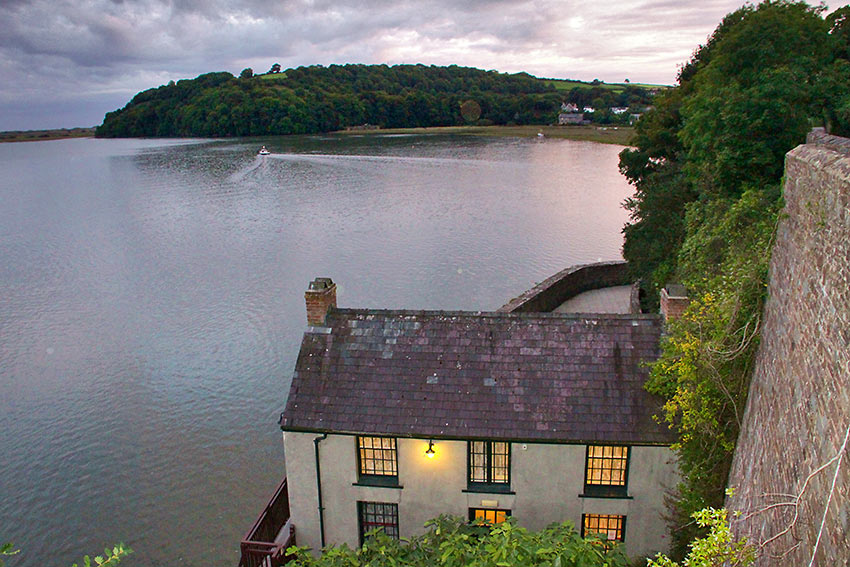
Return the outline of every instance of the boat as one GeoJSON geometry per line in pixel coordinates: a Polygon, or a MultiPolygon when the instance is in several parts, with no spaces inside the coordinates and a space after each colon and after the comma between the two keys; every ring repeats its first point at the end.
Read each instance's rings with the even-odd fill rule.
{"type": "Polygon", "coordinates": [[[542,132],[538,132],[537,135],[538,138],[543,138],[545,137],[543,133],[542,132]]]}
{"type": "Polygon", "coordinates": [[[260,155],[269,155],[270,153],[265,146],[262,146],[258,153],[260,155]]]}

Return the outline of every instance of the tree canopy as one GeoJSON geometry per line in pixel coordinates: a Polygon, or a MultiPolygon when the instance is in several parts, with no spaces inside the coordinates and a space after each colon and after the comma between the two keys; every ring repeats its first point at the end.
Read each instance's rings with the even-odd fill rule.
{"type": "Polygon", "coordinates": [[[583,539],[570,523],[554,524],[538,532],[531,532],[514,524],[511,519],[494,525],[484,523],[470,524],[457,517],[442,516],[426,523],[427,530],[421,535],[405,540],[392,539],[379,530],[368,535],[362,548],[352,549],[346,546],[325,548],[321,557],[313,557],[306,548],[290,548],[296,558],[287,565],[294,567],[360,567],[366,565],[373,567],[465,567],[473,565],[480,567],[627,567],[630,562],[619,546],[592,534],[583,539]]]}
{"type": "Polygon", "coordinates": [[[680,71],[677,87],[655,98],[655,107],[637,125],[633,148],[621,152],[620,169],[635,187],[635,193],[625,204],[632,217],[624,229],[624,255],[636,277],[643,279],[646,298],[657,298],[661,287],[672,280],[687,284],[693,302],[683,318],[672,325],[658,362],[653,367],[647,388],[667,399],[662,417],[679,432],[680,441],[675,445],[684,477],[674,512],[680,529],[674,531],[680,552],[695,534],[690,514],[707,506],[720,507],[743,412],[758,341],[772,239],[781,206],[781,181],[786,153],[804,140],[812,125],[824,124],[834,133],[850,133],[850,62],[848,58],[848,11],[847,6],[824,18],[824,9],[799,2],[780,0],[745,6],[728,15],[680,71]]]}
{"type": "Polygon", "coordinates": [[[574,88],[568,93],[558,90],[548,81],[523,73],[509,74],[455,66],[441,67],[418,65],[341,65],[300,67],[281,72],[278,64],[266,74],[256,75],[246,68],[237,80],[229,73],[210,73],[144,91],[136,95],[124,108],[107,114],[96,135],[104,137],[246,136],[251,135],[304,134],[333,131],[366,124],[389,128],[463,125],[470,122],[481,124],[547,124],[555,122],[561,104],[567,97],[579,100],[592,94],[605,97],[604,102],[612,105],[647,104],[651,98],[648,90],[631,85],[620,91],[599,87],[591,89],[574,88]],[[468,113],[478,105],[479,113],[468,113]]]}

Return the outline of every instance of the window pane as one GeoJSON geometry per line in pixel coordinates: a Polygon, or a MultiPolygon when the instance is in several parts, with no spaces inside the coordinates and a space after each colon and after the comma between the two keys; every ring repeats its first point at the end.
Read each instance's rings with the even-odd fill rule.
{"type": "Polygon", "coordinates": [[[509,444],[504,442],[492,442],[492,482],[499,483],[507,483],[509,480],[509,444]]]}
{"type": "Polygon", "coordinates": [[[358,442],[360,461],[360,474],[367,475],[392,476],[397,476],[397,457],[396,442],[395,438],[369,437],[358,437],[358,442]]]}
{"type": "Polygon", "coordinates": [[[626,482],[626,469],[628,461],[628,447],[616,446],[589,446],[588,451],[586,475],[586,485],[625,486],[626,482]]]}
{"type": "Polygon", "coordinates": [[[366,502],[358,502],[360,525],[361,541],[368,532],[377,529],[381,529],[389,536],[397,539],[399,537],[398,526],[398,504],[390,503],[366,502]]]}
{"type": "Polygon", "coordinates": [[[603,515],[587,514],[583,516],[583,535],[588,535],[591,533],[596,533],[610,540],[620,541],[624,541],[624,530],[625,516],[619,515],[603,515]]]}
{"type": "Polygon", "coordinates": [[[509,484],[510,463],[509,456],[510,444],[505,442],[489,441],[473,441],[468,443],[468,451],[469,481],[475,483],[494,483],[509,484]]]}
{"type": "Polygon", "coordinates": [[[470,460],[470,482],[487,482],[487,461],[486,446],[485,442],[471,442],[469,446],[470,450],[469,458],[470,460]]]}
{"type": "Polygon", "coordinates": [[[500,523],[505,521],[510,514],[510,511],[506,510],[486,509],[476,508],[470,510],[471,514],[470,515],[472,520],[482,520],[491,523],[500,523]]]}

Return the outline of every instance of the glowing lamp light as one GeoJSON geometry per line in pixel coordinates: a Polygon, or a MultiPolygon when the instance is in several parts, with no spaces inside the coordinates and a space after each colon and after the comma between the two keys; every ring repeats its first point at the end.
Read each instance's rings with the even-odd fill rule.
{"type": "Polygon", "coordinates": [[[432,440],[429,440],[429,444],[428,448],[425,452],[425,454],[428,458],[432,459],[435,455],[435,451],[433,445],[434,445],[432,440]]]}

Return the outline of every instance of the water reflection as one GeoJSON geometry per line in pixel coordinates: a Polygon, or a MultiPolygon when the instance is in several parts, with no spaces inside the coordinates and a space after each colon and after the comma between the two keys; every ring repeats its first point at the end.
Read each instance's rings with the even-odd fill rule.
{"type": "Polygon", "coordinates": [[[109,543],[123,541],[138,551],[132,560],[141,565],[234,565],[239,539],[283,475],[279,430],[276,425],[304,326],[303,290],[313,276],[328,275],[338,282],[341,306],[491,310],[568,264],[619,258],[625,212],[618,205],[630,192],[616,168],[618,147],[576,142],[434,136],[328,136],[228,141],[83,140],[0,145],[0,455],[0,540],[13,540],[24,552],[8,565],[69,564],[109,543]],[[264,143],[274,154],[260,158],[255,152],[264,143]]]}

